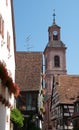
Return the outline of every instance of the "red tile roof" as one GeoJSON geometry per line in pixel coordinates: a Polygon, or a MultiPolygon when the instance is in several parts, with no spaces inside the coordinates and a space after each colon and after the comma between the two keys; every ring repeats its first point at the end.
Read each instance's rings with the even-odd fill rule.
{"type": "Polygon", "coordinates": [[[16,52],[16,83],[18,83],[18,86],[19,84],[21,90],[24,91],[34,91],[39,90],[41,84],[41,80],[42,64],[42,52],[16,52]]]}
{"type": "Polygon", "coordinates": [[[59,101],[60,103],[73,104],[73,103],[76,99],[79,94],[79,75],[58,75],[60,76],[55,76],[55,83],[57,84],[56,87],[58,93],[59,99],[59,101]]]}

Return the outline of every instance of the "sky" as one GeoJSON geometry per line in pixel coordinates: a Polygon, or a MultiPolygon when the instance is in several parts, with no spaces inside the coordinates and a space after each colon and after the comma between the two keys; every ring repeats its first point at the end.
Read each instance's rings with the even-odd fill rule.
{"type": "Polygon", "coordinates": [[[67,48],[66,53],[66,64],[67,72],[68,74],[72,74],[79,75],[79,0],[13,0],[14,10],[15,31],[16,37],[16,47],[17,51],[34,52],[41,51],[43,52],[48,42],[48,27],[52,25],[53,21],[53,16],[54,10],[55,8],[56,20],[56,24],[60,26],[61,28],[61,41],[63,41],[67,48]]]}

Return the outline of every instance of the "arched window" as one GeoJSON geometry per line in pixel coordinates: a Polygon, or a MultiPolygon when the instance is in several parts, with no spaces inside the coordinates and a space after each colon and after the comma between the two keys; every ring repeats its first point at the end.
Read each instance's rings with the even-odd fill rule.
{"type": "Polygon", "coordinates": [[[57,55],[55,55],[54,58],[54,66],[56,67],[60,67],[60,57],[57,55]]]}

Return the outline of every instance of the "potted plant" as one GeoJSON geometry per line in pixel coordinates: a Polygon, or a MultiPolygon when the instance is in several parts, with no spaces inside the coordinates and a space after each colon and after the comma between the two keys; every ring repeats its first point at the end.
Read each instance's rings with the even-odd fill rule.
{"type": "Polygon", "coordinates": [[[3,86],[7,86],[10,93],[14,93],[15,96],[18,96],[20,92],[20,90],[17,84],[13,83],[13,82],[12,78],[8,75],[8,72],[4,64],[0,61],[0,74],[1,84],[2,82],[3,86]]]}
{"type": "Polygon", "coordinates": [[[21,127],[23,127],[23,124],[24,118],[21,113],[18,109],[12,109],[11,112],[10,118],[14,125],[21,127]]]}

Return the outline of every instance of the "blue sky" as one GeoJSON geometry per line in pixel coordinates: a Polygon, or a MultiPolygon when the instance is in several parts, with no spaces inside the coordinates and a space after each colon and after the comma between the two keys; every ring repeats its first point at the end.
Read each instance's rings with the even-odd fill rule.
{"type": "Polygon", "coordinates": [[[55,8],[56,18],[56,22],[61,28],[61,39],[66,45],[67,46],[66,57],[67,73],[70,74],[79,74],[79,0],[13,0],[14,6],[14,14],[16,38],[16,46],[18,51],[44,51],[44,49],[46,45],[48,42],[48,27],[52,25],[53,19],[53,11],[55,8]]]}

